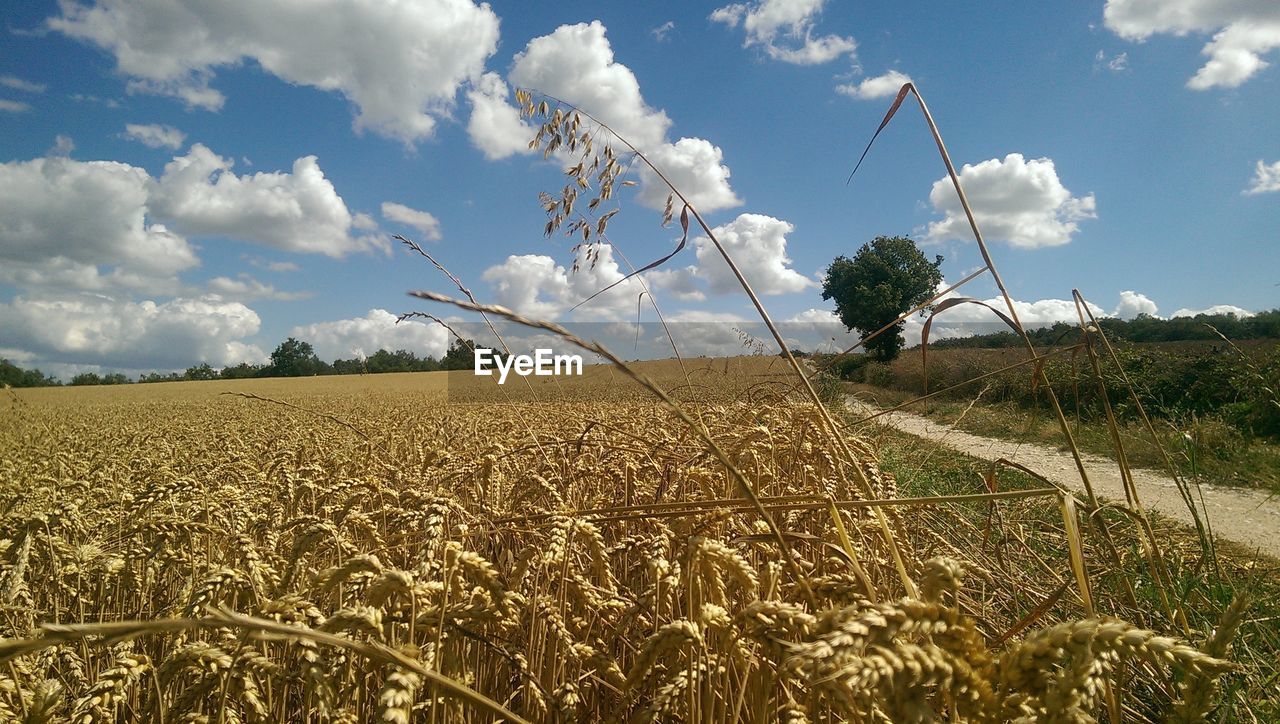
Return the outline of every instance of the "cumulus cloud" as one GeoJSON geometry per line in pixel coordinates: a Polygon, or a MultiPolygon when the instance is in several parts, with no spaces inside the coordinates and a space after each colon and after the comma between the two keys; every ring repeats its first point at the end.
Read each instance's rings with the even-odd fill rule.
{"type": "MultiPolygon", "coordinates": [[[[769,216],[756,214],[742,214],[733,221],[715,228],[713,232],[734,259],[744,276],[758,294],[773,295],[798,292],[818,286],[817,282],[792,269],[786,251],[786,235],[795,230],[792,224],[769,216]]],[[[741,289],[733,273],[707,237],[700,237],[695,240],[698,262],[698,274],[708,282],[713,293],[731,293],[741,289]]]]}
{"type": "MultiPolygon", "coordinates": [[[[992,159],[973,165],[965,164],[960,173],[960,180],[985,238],[1005,241],[1016,247],[1029,249],[1067,244],[1078,230],[1078,221],[1096,218],[1096,203],[1092,193],[1079,197],[1074,196],[1061,183],[1052,160],[1047,158],[1025,160],[1021,154],[1011,152],[1003,160],[992,159]]],[[[972,239],[972,232],[949,178],[944,177],[933,183],[929,199],[937,212],[945,214],[945,219],[929,223],[927,235],[931,240],[972,239]]]]}
{"type": "MultiPolygon", "coordinates": [[[[604,27],[598,20],[591,23],[561,26],[549,35],[533,39],[515,58],[509,80],[518,87],[533,88],[587,110],[648,155],[700,209],[709,212],[741,204],[729,185],[730,169],[724,164],[721,150],[704,139],[683,138],[674,143],[667,142],[667,133],[672,123],[664,111],[650,107],[643,99],[637,78],[630,68],[616,61],[604,27]]],[[[651,208],[662,209],[669,191],[647,168],[640,171],[640,201],[651,208]]],[[[526,144],[533,131],[528,128],[521,135],[526,144]]],[[[514,144],[514,127],[508,135],[514,144]]],[[[517,111],[508,106],[510,114],[517,111]]]]}
{"type": "Polygon", "coordinates": [[[395,202],[382,202],[381,211],[384,218],[412,228],[418,231],[428,240],[437,241],[442,238],[438,219],[428,212],[417,210],[395,202]]]}
{"type": "Polygon", "coordinates": [[[519,110],[509,103],[510,89],[497,73],[490,72],[484,74],[466,94],[472,109],[467,128],[472,144],[482,151],[487,160],[497,160],[518,154],[526,155],[535,152],[528,145],[536,130],[520,118],[519,110]]]}
{"type": "Polygon", "coordinates": [[[238,302],[228,302],[215,295],[196,298],[177,298],[160,304],[151,300],[136,302],[95,295],[76,295],[64,298],[29,298],[20,296],[7,303],[0,303],[0,337],[42,360],[61,363],[97,364],[128,369],[155,368],[183,368],[197,361],[215,366],[264,361],[263,350],[242,340],[259,332],[260,319],[253,310],[238,302]]]}
{"type": "Polygon", "coordinates": [[[371,3],[358,0],[332,0],[320,10],[310,4],[276,0],[235,0],[213,3],[200,0],[100,0],[97,4],[61,3],[61,14],[48,20],[49,28],[97,46],[114,55],[119,72],[131,79],[129,90],[174,96],[192,107],[219,110],[226,98],[210,85],[219,69],[249,61],[287,82],[339,93],[358,108],[354,126],[408,142],[430,136],[439,118],[448,116],[460,84],[480,76],[487,59],[496,51],[500,21],[488,4],[461,0],[424,0],[401,3],[371,3]]]}
{"type": "Polygon", "coordinates": [[[732,29],[742,25],[745,33],[744,47],[761,47],[771,59],[799,65],[812,65],[826,63],[847,55],[852,57],[857,49],[853,38],[831,34],[815,36],[814,27],[826,0],[758,0],[757,2],[735,3],[718,8],[709,16],[712,21],[723,23],[732,29]]]}
{"type": "Polygon", "coordinates": [[[1120,292],[1120,301],[1117,307],[1110,316],[1126,320],[1132,319],[1141,314],[1156,316],[1158,311],[1156,303],[1143,294],[1129,290],[1120,292]]]}
{"type": "Polygon", "coordinates": [[[594,22],[562,25],[549,35],[534,38],[515,57],[508,80],[518,87],[535,89],[588,110],[642,150],[649,150],[663,142],[671,122],[665,112],[650,107],[643,99],[637,78],[630,68],[616,61],[603,23],[594,22]]]}
{"type": "Polygon", "coordinates": [[[143,144],[151,148],[164,148],[175,150],[180,149],[186,139],[186,134],[171,126],[160,124],[126,124],[125,137],[143,144]]]}
{"type": "MultiPolygon", "coordinates": [[[[186,156],[176,157],[158,180],[140,168],[112,161],[77,161],[61,155],[0,164],[0,281],[28,288],[102,291],[127,287],[153,295],[179,292],[178,275],[200,264],[188,235],[226,236],[290,251],[310,252],[339,257],[353,251],[390,248],[381,235],[352,233],[358,224],[312,157],[297,159],[291,171],[238,176],[230,171],[232,163],[197,143],[186,156]]],[[[54,153],[68,153],[73,145],[68,141],[55,146],[54,153]]]]}
{"type": "Polygon", "coordinates": [[[172,288],[178,273],[199,264],[195,252],[185,239],[148,217],[147,205],[151,179],[144,170],[126,164],[106,161],[79,162],[61,156],[0,164],[0,275],[0,279],[26,287],[55,286],[76,289],[98,290],[118,285],[144,288],[156,294],[172,288]]]}
{"type": "Polygon", "coordinates": [[[220,276],[210,279],[207,286],[210,291],[222,297],[245,301],[257,299],[265,299],[279,301],[295,301],[313,297],[313,293],[304,291],[294,292],[281,291],[269,284],[264,283],[245,273],[241,273],[235,278],[220,276]]]}
{"type": "Polygon", "coordinates": [[[392,351],[404,349],[421,356],[443,357],[449,345],[449,333],[442,325],[412,320],[396,323],[397,315],[383,309],[372,309],[363,317],[316,323],[294,327],[290,335],[311,343],[319,357],[326,360],[349,358],[354,355],[370,355],[381,349],[392,351]]]}
{"type": "Polygon", "coordinates": [[[691,265],[677,269],[659,269],[643,274],[646,283],[652,290],[664,293],[679,301],[697,302],[705,300],[705,295],[698,285],[697,267],[691,265]]]}
{"type": "Polygon", "coordinates": [[[176,157],[165,166],[164,174],[154,186],[151,200],[153,212],[186,234],[229,236],[289,251],[320,253],[337,258],[356,251],[390,248],[385,239],[374,235],[355,236],[351,233],[353,218],[346,205],[319,167],[315,155],[295,160],[291,172],[263,172],[238,176],[231,171],[235,161],[218,156],[203,144],[193,144],[185,156],[176,157]]]}
{"type": "Polygon", "coordinates": [[[881,76],[867,78],[856,84],[846,84],[838,85],[836,91],[856,99],[868,100],[894,96],[904,84],[912,81],[911,76],[896,70],[891,70],[881,76]]]}
{"type": "Polygon", "coordinates": [[[69,157],[71,153],[75,150],[75,144],[73,139],[66,135],[58,134],[55,138],[54,143],[47,153],[48,156],[61,157],[69,157]]]}
{"type": "Polygon", "coordinates": [[[1244,193],[1249,195],[1280,191],[1280,160],[1269,164],[1259,159],[1256,166],[1254,175],[1244,193]]]}
{"type": "MultiPolygon", "coordinates": [[[[481,278],[491,286],[496,303],[535,318],[553,319],[591,295],[625,277],[612,254],[612,247],[606,244],[579,247],[576,253],[575,265],[567,269],[547,255],[511,255],[503,263],[486,269],[481,278]],[[589,253],[595,255],[594,261],[587,257],[589,253]]],[[[634,278],[597,297],[580,310],[593,319],[621,320],[635,311],[637,298],[643,288],[634,278]]]]}
{"type": "MultiPolygon", "coordinates": [[[[738,198],[729,185],[730,170],[723,162],[723,155],[720,148],[701,138],[681,138],[677,143],[660,145],[649,156],[676,188],[680,189],[689,201],[702,212],[708,213],[741,205],[742,201],[738,198]]],[[[646,166],[640,172],[642,181],[638,198],[640,202],[654,209],[664,209],[669,189],[646,166]]]]}
{"type": "Polygon", "coordinates": [[[1193,317],[1201,315],[1234,315],[1238,317],[1249,317],[1254,315],[1254,313],[1246,309],[1234,305],[1224,304],[1220,304],[1201,309],[1180,308],[1171,315],[1172,318],[1185,317],[1193,317]]]}
{"type": "Polygon", "coordinates": [[[1236,0],[1232,2],[1217,0],[1108,0],[1103,12],[1106,26],[1128,40],[1143,41],[1155,34],[1167,33],[1182,37],[1190,33],[1215,33],[1201,51],[1209,59],[1186,84],[1190,89],[1203,90],[1215,87],[1235,88],[1271,64],[1262,57],[1280,47],[1280,5],[1272,0],[1236,0]]]}

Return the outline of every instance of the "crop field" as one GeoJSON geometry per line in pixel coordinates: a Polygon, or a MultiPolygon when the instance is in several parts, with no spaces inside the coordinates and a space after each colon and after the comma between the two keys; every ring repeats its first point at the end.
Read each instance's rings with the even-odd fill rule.
{"type": "MultiPolygon", "coordinates": [[[[498,386],[464,372],[140,385],[116,388],[32,390],[7,395],[0,423],[0,714],[2,721],[853,721],[1203,719],[1228,688],[1236,701],[1267,685],[1266,674],[1230,651],[1245,603],[1189,616],[1156,574],[1137,593],[1106,576],[1115,554],[1127,565],[1147,560],[1135,526],[1113,518],[1104,537],[1061,495],[1020,474],[999,473],[967,495],[905,500],[868,443],[845,429],[832,434],[820,409],[801,403],[779,357],[636,364],[679,403],[679,415],[612,367],[588,367],[582,378],[498,386]]],[[[1181,565],[1172,547],[1154,571],[1181,565]]]]}

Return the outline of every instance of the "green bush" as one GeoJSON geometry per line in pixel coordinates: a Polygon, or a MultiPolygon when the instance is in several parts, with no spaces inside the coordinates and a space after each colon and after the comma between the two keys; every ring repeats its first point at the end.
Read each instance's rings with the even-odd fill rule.
{"type": "MultiPolygon", "coordinates": [[[[1119,367],[1108,356],[1099,351],[1103,388],[1099,386],[1086,353],[1064,354],[1045,361],[1043,373],[1066,413],[1092,419],[1105,414],[1103,395],[1120,421],[1136,420],[1139,412],[1125,383],[1127,377],[1139,402],[1151,417],[1175,421],[1213,417],[1223,420],[1244,436],[1280,436],[1280,345],[1245,352],[1225,343],[1191,351],[1122,344],[1115,349],[1119,367]]],[[[948,388],[1025,359],[1025,352],[1015,349],[932,349],[928,358],[928,392],[948,388]]],[[[1028,407],[1049,407],[1049,398],[1041,385],[1032,386],[1032,367],[1022,366],[958,388],[945,396],[955,399],[970,399],[985,388],[984,399],[995,402],[1012,402],[1028,407]]],[[[888,363],[867,363],[861,367],[862,381],[876,386],[924,394],[926,377],[918,351],[888,363]]]]}

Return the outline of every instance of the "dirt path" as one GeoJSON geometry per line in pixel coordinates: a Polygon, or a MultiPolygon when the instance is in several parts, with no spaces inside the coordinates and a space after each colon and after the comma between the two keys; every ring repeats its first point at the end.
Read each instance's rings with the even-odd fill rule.
{"type": "MultiPolygon", "coordinates": [[[[962,432],[913,414],[893,412],[865,424],[884,424],[904,432],[921,437],[975,457],[987,460],[1003,458],[1019,463],[1064,487],[1083,492],[1083,487],[1072,454],[1035,444],[996,439],[962,432]]],[[[1269,497],[1265,492],[1209,485],[1201,485],[1209,525],[1217,537],[1227,539],[1275,557],[1280,557],[1280,497],[1269,497]]],[[[1193,525],[1192,517],[1172,479],[1153,471],[1134,469],[1133,474],[1138,494],[1144,507],[1189,525],[1193,525]]],[[[1114,461],[1093,455],[1084,455],[1085,468],[1094,490],[1099,497],[1123,501],[1125,496],[1118,466],[1114,461]]],[[[846,397],[847,405],[861,418],[874,413],[878,409],[852,397],[846,397]]]]}

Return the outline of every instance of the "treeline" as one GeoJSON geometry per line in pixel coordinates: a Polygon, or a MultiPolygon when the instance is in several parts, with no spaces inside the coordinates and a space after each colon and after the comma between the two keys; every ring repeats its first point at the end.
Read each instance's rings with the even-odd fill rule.
{"type": "MultiPolygon", "coordinates": [[[[1104,318],[1098,320],[1102,329],[1109,337],[1134,342],[1164,342],[1220,339],[1214,329],[1231,340],[1280,339],[1280,309],[1274,309],[1248,317],[1241,317],[1231,314],[1202,314],[1191,317],[1164,319],[1142,314],[1131,320],[1104,318]]],[[[1023,346],[1022,338],[1011,331],[1001,331],[996,333],[933,341],[929,346],[939,348],[998,348],[1023,346]]],[[[1027,330],[1032,342],[1038,347],[1062,343],[1080,332],[1078,325],[1058,321],[1053,326],[1027,330]]],[[[939,322],[945,321],[945,316],[940,316],[939,322]]]]}
{"type": "MultiPolygon", "coordinates": [[[[331,363],[319,359],[310,343],[290,337],[273,351],[269,363],[264,365],[243,363],[218,369],[204,363],[189,367],[183,372],[160,373],[154,372],[141,375],[134,381],[122,373],[99,374],[87,371],[73,376],[68,384],[75,386],[257,378],[390,373],[469,369],[474,368],[474,342],[468,339],[466,343],[455,340],[441,360],[430,356],[420,357],[408,350],[389,351],[384,348],[365,358],[336,359],[331,363]]],[[[29,387],[62,386],[63,382],[36,369],[26,370],[13,364],[6,359],[0,359],[0,384],[16,388],[29,387]]]]}

